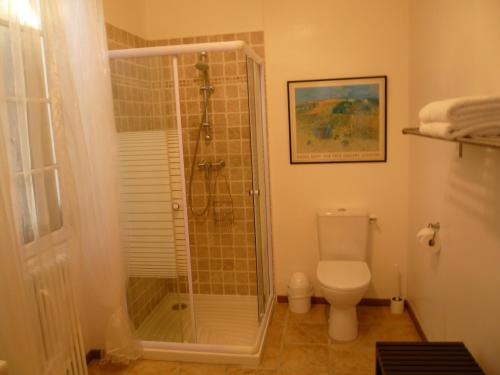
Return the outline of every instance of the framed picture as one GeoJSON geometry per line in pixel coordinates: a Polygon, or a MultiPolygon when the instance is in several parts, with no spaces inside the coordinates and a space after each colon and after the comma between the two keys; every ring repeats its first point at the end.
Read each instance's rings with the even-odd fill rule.
{"type": "Polygon", "coordinates": [[[367,77],[330,79],[302,81],[287,81],[288,93],[290,138],[290,160],[291,164],[310,163],[369,162],[386,162],[386,94],[387,76],[367,77]]]}

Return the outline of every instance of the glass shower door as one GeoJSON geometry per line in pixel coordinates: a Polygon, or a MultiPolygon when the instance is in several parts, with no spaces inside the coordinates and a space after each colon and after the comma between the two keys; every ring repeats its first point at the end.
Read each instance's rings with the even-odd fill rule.
{"type": "Polygon", "coordinates": [[[120,197],[121,220],[124,237],[123,251],[126,255],[128,272],[127,304],[129,316],[134,325],[138,338],[147,341],[180,342],[195,342],[189,280],[188,231],[185,218],[181,136],[179,130],[180,124],[176,114],[174,75],[176,70],[172,56],[130,59],[113,59],[110,64],[113,89],[115,120],[118,134],[120,179],[121,190],[120,197]]]}
{"type": "Polygon", "coordinates": [[[261,81],[262,67],[250,58],[247,58],[247,76],[249,109],[252,162],[252,188],[248,193],[253,197],[254,211],[256,258],[257,284],[258,312],[259,322],[264,315],[271,292],[270,276],[269,271],[268,226],[268,205],[266,193],[266,152],[264,139],[262,93],[261,81]]]}

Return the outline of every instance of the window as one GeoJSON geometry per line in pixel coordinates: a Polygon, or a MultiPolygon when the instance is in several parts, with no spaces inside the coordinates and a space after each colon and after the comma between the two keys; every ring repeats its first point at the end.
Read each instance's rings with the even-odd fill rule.
{"type": "Polygon", "coordinates": [[[21,214],[24,244],[32,243],[60,229],[63,225],[59,177],[59,171],[54,144],[54,134],[45,60],[43,35],[38,27],[39,23],[27,1],[20,0],[19,4],[29,8],[20,8],[19,12],[25,12],[28,22],[23,22],[23,17],[18,17],[23,25],[19,38],[11,38],[8,23],[0,19],[0,75],[2,75],[1,100],[0,106],[4,107],[1,120],[4,133],[10,141],[12,166],[16,176],[16,188],[18,196],[18,208],[21,214]]]}

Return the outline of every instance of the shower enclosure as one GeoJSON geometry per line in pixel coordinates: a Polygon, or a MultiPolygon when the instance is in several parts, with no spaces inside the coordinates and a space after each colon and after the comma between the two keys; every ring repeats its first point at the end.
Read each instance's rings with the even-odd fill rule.
{"type": "Polygon", "coordinates": [[[129,315],[144,346],[145,358],[206,361],[214,360],[250,364],[258,362],[274,298],[272,278],[269,201],[263,59],[242,41],[221,42],[117,49],[109,51],[120,156],[121,218],[125,234],[124,249],[127,259],[129,278],[127,297],[129,315]]]}

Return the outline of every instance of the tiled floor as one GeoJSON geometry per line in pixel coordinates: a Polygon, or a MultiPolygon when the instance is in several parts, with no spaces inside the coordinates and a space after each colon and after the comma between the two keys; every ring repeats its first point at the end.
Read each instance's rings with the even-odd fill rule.
{"type": "Polygon", "coordinates": [[[358,306],[359,336],[355,341],[347,343],[334,342],[327,336],[327,305],[314,305],[308,314],[294,314],[289,312],[287,304],[280,304],[276,307],[268,333],[261,364],[253,369],[231,365],[214,365],[141,360],[127,368],[100,367],[97,363],[90,364],[89,375],[161,375],[165,374],[188,375],[335,375],[354,375],[375,374],[374,363],[374,351],[375,341],[420,341],[419,336],[407,313],[400,315],[391,315],[387,307],[358,306]]]}

